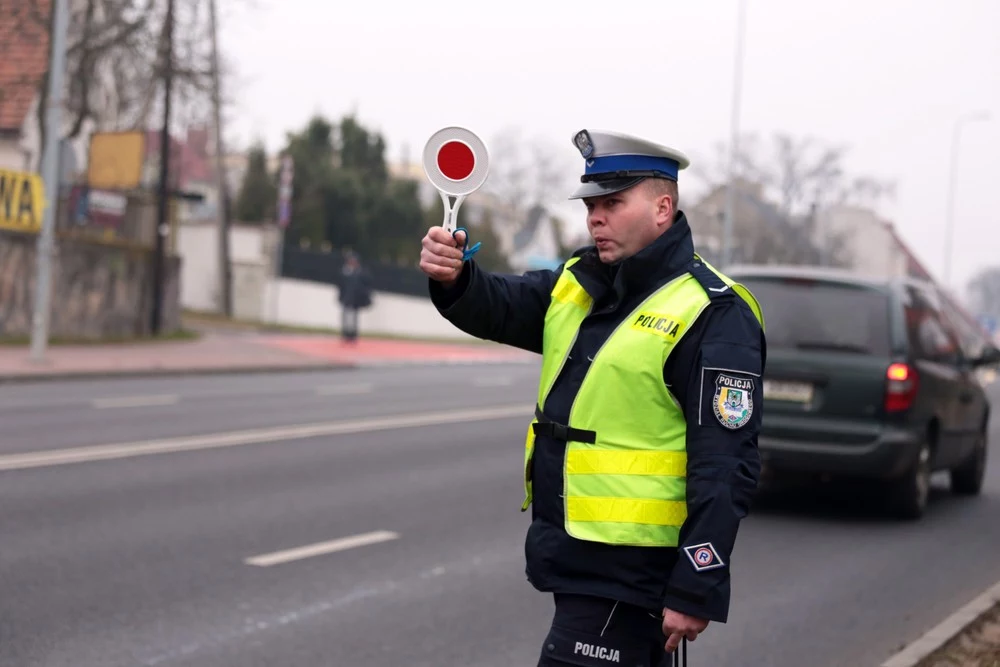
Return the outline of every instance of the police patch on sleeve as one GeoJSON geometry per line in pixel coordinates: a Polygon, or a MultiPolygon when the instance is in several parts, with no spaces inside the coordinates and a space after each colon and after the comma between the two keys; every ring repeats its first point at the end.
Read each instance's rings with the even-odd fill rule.
{"type": "Polygon", "coordinates": [[[696,571],[700,572],[720,568],[725,566],[725,564],[711,543],[705,543],[686,547],[685,546],[684,551],[694,567],[696,571]]]}
{"type": "Polygon", "coordinates": [[[754,406],[752,396],[754,385],[753,379],[720,372],[716,377],[713,401],[713,411],[720,424],[729,429],[739,429],[749,421],[753,413],[754,406]]]}

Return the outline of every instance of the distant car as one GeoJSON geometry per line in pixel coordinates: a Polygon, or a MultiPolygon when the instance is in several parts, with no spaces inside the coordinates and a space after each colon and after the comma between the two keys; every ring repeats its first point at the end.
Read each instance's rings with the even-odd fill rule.
{"type": "Polygon", "coordinates": [[[847,272],[811,267],[763,267],[733,267],[726,273],[747,286],[760,301],[765,320],[768,349],[763,384],[764,407],[759,446],[764,466],[774,472],[820,473],[877,480],[884,482],[891,508],[902,518],[919,518],[926,508],[932,472],[948,470],[952,492],[971,496],[980,493],[985,472],[990,405],[977,371],[1000,362],[1000,351],[985,339],[975,358],[969,358],[939,305],[938,294],[932,285],[910,280],[889,281],[869,280],[847,272]]]}

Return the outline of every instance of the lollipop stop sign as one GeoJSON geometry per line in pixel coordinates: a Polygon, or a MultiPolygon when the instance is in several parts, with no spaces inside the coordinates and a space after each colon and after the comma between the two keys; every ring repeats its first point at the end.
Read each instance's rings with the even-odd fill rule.
{"type": "Polygon", "coordinates": [[[466,197],[480,188],[486,180],[489,168],[489,155],[486,145],[477,135],[463,127],[446,127],[434,133],[425,145],[423,157],[423,164],[426,175],[441,195],[444,206],[444,217],[442,225],[451,234],[458,230],[457,217],[459,208],[466,197]]]}
{"type": "Polygon", "coordinates": [[[462,181],[471,175],[475,166],[475,156],[471,148],[465,143],[458,141],[449,141],[441,146],[437,155],[437,165],[440,172],[447,178],[454,181],[462,181]]]}

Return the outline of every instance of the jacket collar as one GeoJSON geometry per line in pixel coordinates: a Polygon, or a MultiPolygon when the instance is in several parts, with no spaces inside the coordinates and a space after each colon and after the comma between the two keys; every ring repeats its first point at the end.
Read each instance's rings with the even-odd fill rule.
{"type": "Polygon", "coordinates": [[[694,256],[694,246],[691,231],[683,211],[678,211],[670,228],[649,245],[634,255],[612,265],[603,264],[600,260],[595,246],[588,246],[573,254],[580,257],[580,261],[570,268],[586,291],[597,301],[604,300],[610,290],[614,291],[614,307],[627,296],[645,293],[664,284],[684,271],[694,256]]]}

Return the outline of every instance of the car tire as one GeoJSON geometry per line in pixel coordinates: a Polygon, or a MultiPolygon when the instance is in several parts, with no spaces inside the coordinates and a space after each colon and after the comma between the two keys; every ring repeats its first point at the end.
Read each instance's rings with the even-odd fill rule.
{"type": "Polygon", "coordinates": [[[950,485],[953,493],[960,495],[974,496],[981,492],[985,476],[987,453],[987,437],[985,428],[979,435],[973,452],[964,464],[950,470],[950,485]]]}
{"type": "Polygon", "coordinates": [[[889,492],[889,500],[892,514],[901,519],[914,520],[922,517],[928,504],[931,476],[931,446],[930,441],[926,441],[921,444],[917,459],[914,464],[905,475],[892,483],[889,492]]]}

